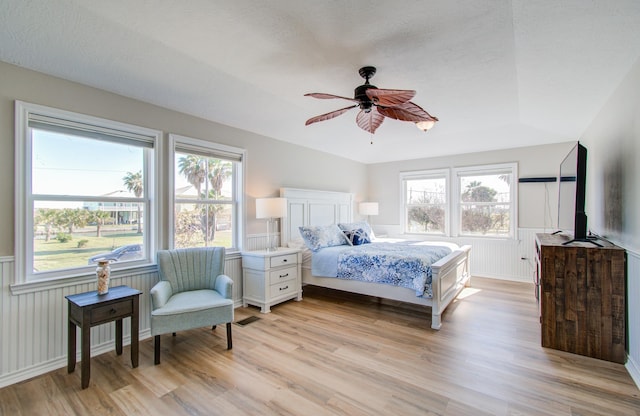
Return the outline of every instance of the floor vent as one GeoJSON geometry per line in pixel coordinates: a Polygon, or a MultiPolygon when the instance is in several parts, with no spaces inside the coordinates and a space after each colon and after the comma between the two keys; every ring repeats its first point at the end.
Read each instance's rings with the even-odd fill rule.
{"type": "Polygon", "coordinates": [[[250,316],[250,317],[243,319],[234,323],[238,324],[236,325],[244,326],[254,322],[260,320],[260,318],[256,316],[250,316]]]}

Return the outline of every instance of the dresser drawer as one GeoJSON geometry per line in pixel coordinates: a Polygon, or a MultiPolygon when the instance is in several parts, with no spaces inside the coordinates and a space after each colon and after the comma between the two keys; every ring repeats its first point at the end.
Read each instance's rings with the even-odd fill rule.
{"type": "Polygon", "coordinates": [[[104,321],[110,321],[121,318],[126,317],[131,315],[133,311],[133,304],[130,300],[129,302],[121,302],[94,308],[91,311],[91,324],[95,324],[104,321]]]}
{"type": "Polygon", "coordinates": [[[269,284],[271,285],[280,283],[285,281],[297,279],[297,266],[293,266],[277,270],[274,270],[269,273],[269,284]]]}
{"type": "Polygon", "coordinates": [[[295,293],[297,292],[297,286],[295,280],[290,280],[292,281],[287,281],[276,284],[270,286],[270,290],[271,298],[275,298],[284,295],[295,293]]]}
{"type": "Polygon", "coordinates": [[[270,257],[270,268],[282,266],[284,265],[295,264],[297,263],[297,255],[295,254],[286,254],[288,255],[284,255],[274,256],[270,257]]]}

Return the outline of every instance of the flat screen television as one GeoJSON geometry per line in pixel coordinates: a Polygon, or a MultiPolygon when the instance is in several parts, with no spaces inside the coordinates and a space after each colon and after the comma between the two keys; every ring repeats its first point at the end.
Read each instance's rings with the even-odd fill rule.
{"type": "Polygon", "coordinates": [[[563,160],[560,165],[558,181],[559,186],[558,207],[558,231],[570,233],[572,240],[587,241],[587,217],[585,211],[586,177],[587,149],[578,142],[563,160]]]}

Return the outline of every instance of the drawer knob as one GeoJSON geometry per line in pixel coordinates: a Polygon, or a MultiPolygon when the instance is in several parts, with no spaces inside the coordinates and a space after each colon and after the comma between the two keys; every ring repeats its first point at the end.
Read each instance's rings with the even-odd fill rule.
{"type": "Polygon", "coordinates": [[[287,273],[283,275],[279,275],[280,278],[284,278],[289,276],[289,274],[287,273]]]}
{"type": "Polygon", "coordinates": [[[280,291],[288,289],[288,285],[279,289],[280,291]]]}
{"type": "Polygon", "coordinates": [[[286,263],[287,261],[287,259],[283,259],[283,262],[286,263]]]}
{"type": "Polygon", "coordinates": [[[110,310],[110,314],[112,315],[117,313],[117,310],[113,308],[110,310]]]}

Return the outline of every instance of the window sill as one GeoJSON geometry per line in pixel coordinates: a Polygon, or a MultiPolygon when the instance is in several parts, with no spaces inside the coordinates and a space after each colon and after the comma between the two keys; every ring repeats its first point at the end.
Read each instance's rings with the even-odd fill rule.
{"type": "MultiPolygon", "coordinates": [[[[71,276],[37,280],[12,284],[10,288],[12,295],[18,295],[54,289],[91,283],[96,283],[96,274],[89,272],[71,276]]],[[[121,269],[113,271],[111,275],[112,280],[134,274],[141,274],[158,272],[156,263],[147,265],[121,269]]]]}

